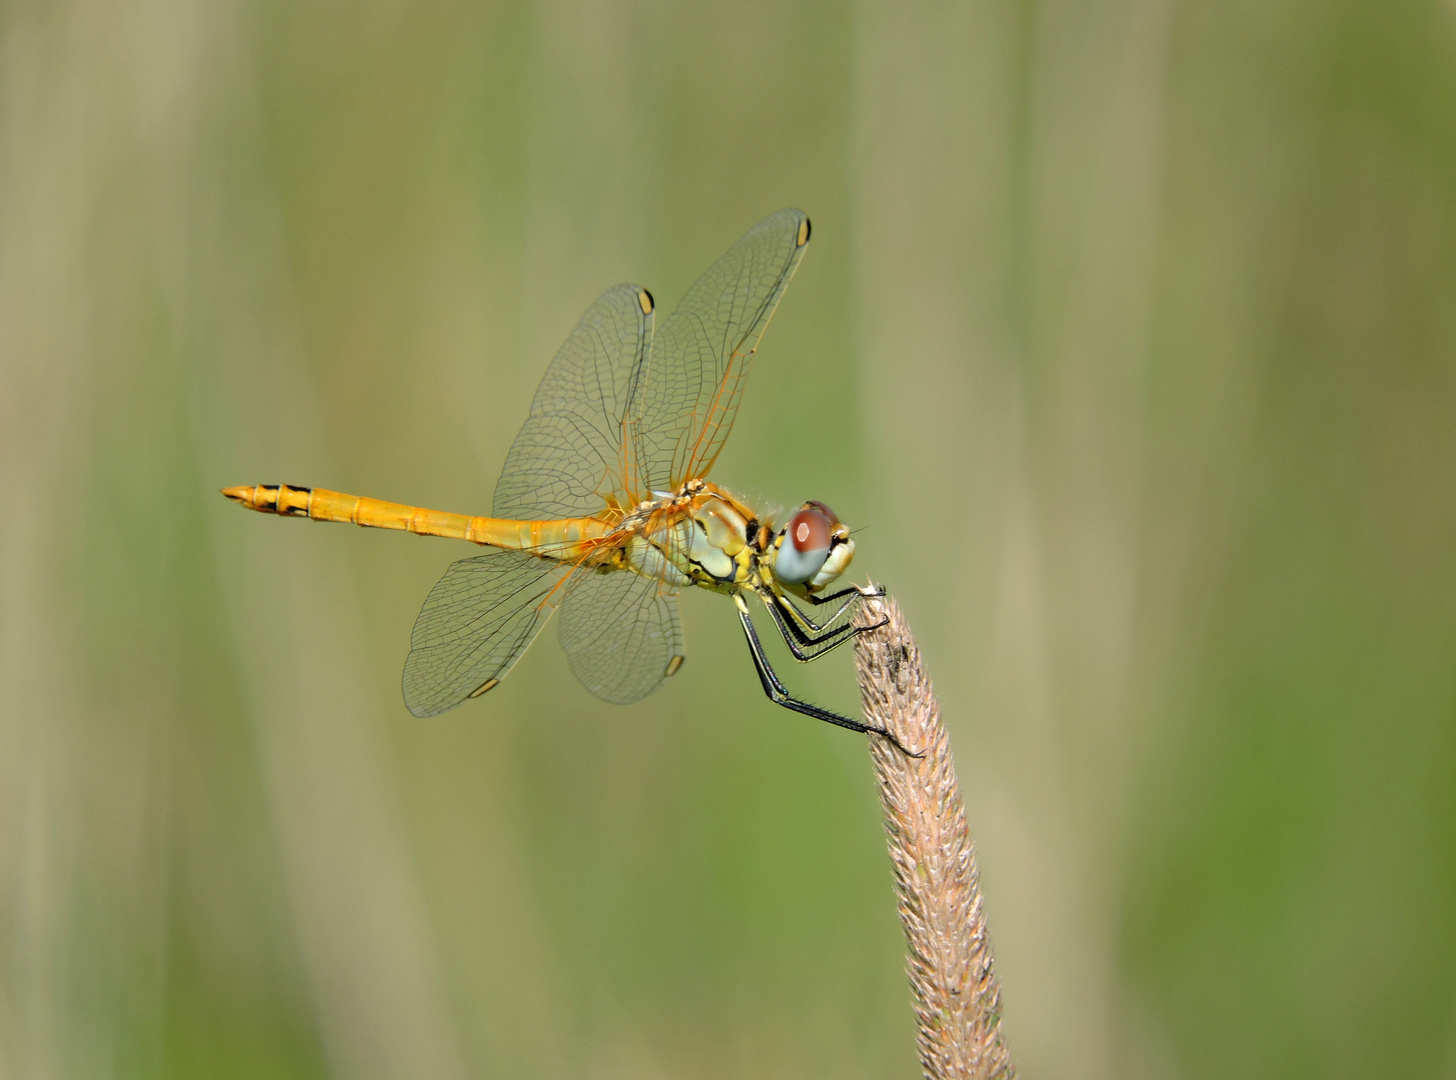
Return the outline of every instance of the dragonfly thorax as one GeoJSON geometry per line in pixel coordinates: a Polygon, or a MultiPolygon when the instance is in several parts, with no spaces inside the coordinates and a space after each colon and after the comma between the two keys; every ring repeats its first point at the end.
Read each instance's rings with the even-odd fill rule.
{"type": "Polygon", "coordinates": [[[627,563],[636,573],[659,578],[671,588],[695,585],[724,593],[766,585],[802,596],[816,593],[845,573],[855,549],[848,529],[828,506],[819,501],[806,502],[782,529],[777,530],[727,491],[704,480],[691,480],[674,494],[653,492],[658,498],[640,503],[619,527],[632,534],[624,549],[627,563]]]}
{"type": "Polygon", "coordinates": [[[749,582],[754,575],[758,554],[749,541],[758,530],[756,515],[729,493],[707,482],[695,478],[673,494],[655,493],[659,498],[640,503],[619,527],[633,533],[625,548],[628,565],[638,573],[661,578],[670,587],[696,585],[720,591],[731,591],[749,582]]]}

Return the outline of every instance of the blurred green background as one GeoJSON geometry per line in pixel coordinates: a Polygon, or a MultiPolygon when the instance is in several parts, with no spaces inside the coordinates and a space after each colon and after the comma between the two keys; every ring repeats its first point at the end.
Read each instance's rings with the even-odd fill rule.
{"type": "MultiPolygon", "coordinates": [[[[709,595],[684,598],[689,664],[665,691],[629,709],[599,703],[573,682],[550,632],[491,697],[429,722],[406,714],[398,680],[418,604],[463,544],[247,515],[215,494],[221,485],[284,480],[480,514],[546,362],[595,294],[619,280],[647,284],[665,310],[748,226],[782,204],[810,211],[816,238],[767,338],[716,480],[765,505],[823,498],[862,531],[855,572],[885,581],[911,617],[943,698],[977,842],[1011,1045],[1025,1077],[1456,1077],[1456,5],[1412,0],[982,0],[881,5],[283,0],[9,0],[0,19],[0,1077],[767,1078],[916,1077],[912,1021],[875,793],[862,740],[765,702],[727,604],[709,595]]],[[[785,673],[813,701],[857,708],[848,655],[785,673]]]]}

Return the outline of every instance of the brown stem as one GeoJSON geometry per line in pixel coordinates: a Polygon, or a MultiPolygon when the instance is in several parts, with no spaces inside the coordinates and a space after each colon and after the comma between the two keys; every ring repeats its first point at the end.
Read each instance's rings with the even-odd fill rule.
{"type": "Polygon", "coordinates": [[[870,736],[872,759],[883,803],[899,911],[908,945],[907,965],[917,1018],[918,1047],[924,1075],[931,1080],[1009,1080],[1016,1075],[1002,1030],[999,987],[994,974],[975,856],[940,709],[916,644],[894,600],[867,599],[856,616],[856,624],[867,626],[888,619],[885,625],[856,637],[855,660],[867,723],[885,729],[922,758],[908,757],[883,737],[870,736]]]}

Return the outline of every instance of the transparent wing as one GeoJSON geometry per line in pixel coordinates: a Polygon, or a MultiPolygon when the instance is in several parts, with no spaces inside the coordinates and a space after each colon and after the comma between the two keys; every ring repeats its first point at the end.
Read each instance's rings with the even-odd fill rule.
{"type": "Polygon", "coordinates": [[[684,480],[706,474],[731,430],[754,350],[802,256],[809,238],[809,220],[803,212],[786,208],[771,215],[752,228],[696,282],[655,337],[631,414],[644,442],[644,468],[652,490],[675,490],[684,480]]]}
{"type": "Polygon", "coordinates": [[[405,702],[413,715],[424,717],[440,714],[494,687],[509,671],[540,631],[565,592],[564,580],[573,567],[517,551],[493,550],[453,563],[429,594],[414,625],[402,679],[405,702]]]}
{"type": "Polygon", "coordinates": [[[608,493],[642,488],[630,474],[636,472],[634,448],[623,443],[624,419],[652,339],[652,296],[635,285],[619,285],[603,293],[582,317],[544,374],[527,418],[508,455],[495,491],[493,514],[498,518],[533,519],[575,517],[601,513],[608,493]]]}
{"type": "Polygon", "coordinates": [[[652,693],[682,663],[683,651],[676,590],[665,587],[659,580],[628,571],[604,573],[583,571],[570,582],[561,607],[558,634],[575,676],[593,694],[611,703],[630,704],[652,693]]]}

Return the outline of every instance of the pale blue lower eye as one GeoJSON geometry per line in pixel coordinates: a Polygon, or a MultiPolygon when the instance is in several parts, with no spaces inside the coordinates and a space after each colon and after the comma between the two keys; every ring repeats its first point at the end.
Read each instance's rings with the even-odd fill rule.
{"type": "Polygon", "coordinates": [[[829,551],[828,547],[799,551],[787,537],[780,545],[774,564],[774,575],[778,580],[792,584],[799,584],[807,581],[815,575],[824,564],[829,551]]]}

